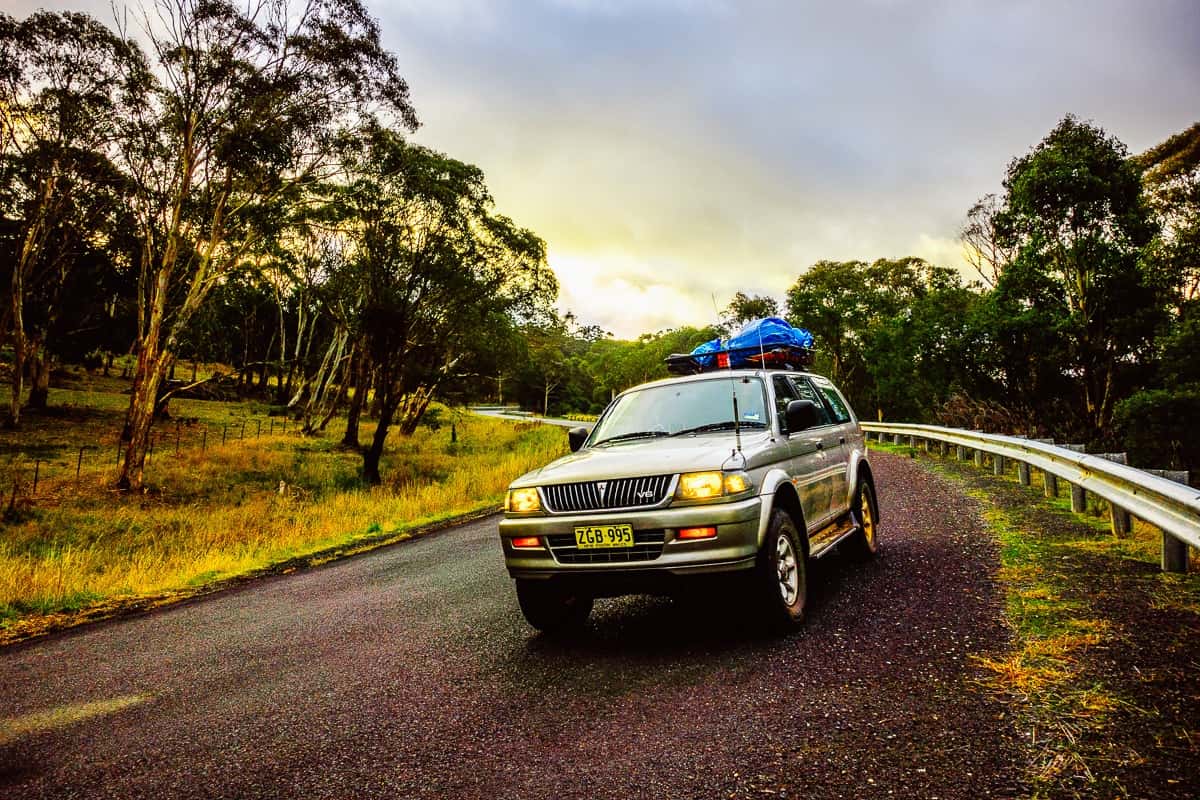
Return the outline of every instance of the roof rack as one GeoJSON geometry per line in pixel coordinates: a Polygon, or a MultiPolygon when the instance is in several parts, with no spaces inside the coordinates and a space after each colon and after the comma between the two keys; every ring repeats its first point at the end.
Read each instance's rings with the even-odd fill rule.
{"type": "Polygon", "coordinates": [[[812,364],[813,349],[789,345],[775,345],[765,348],[757,346],[716,350],[709,352],[681,354],[671,354],[664,359],[669,372],[678,375],[688,375],[737,368],[758,369],[762,368],[803,370],[812,364]]]}

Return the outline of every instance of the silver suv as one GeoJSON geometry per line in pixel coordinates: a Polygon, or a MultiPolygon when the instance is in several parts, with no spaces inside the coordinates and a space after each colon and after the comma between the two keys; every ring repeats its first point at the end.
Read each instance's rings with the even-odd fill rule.
{"type": "Polygon", "coordinates": [[[569,431],[572,453],[515,480],[509,488],[499,531],[508,571],[515,581],[520,608],[531,625],[546,632],[562,632],[584,624],[596,597],[638,593],[671,593],[698,576],[720,574],[745,581],[749,596],[772,622],[791,627],[803,621],[806,601],[806,564],[844,541],[863,559],[876,554],[878,507],[862,431],[846,400],[826,377],[791,370],[739,369],[668,379],[637,386],[616,397],[593,428],[569,431]]]}

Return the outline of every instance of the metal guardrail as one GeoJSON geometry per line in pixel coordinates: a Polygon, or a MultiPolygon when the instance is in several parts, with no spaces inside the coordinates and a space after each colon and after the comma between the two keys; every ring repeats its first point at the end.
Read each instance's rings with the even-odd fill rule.
{"type": "Polygon", "coordinates": [[[1029,467],[1037,468],[1045,475],[1047,496],[1057,496],[1057,479],[1071,483],[1073,511],[1083,511],[1087,491],[1109,502],[1113,532],[1122,536],[1130,531],[1129,515],[1133,515],[1163,531],[1162,569],[1181,573],[1187,569],[1187,545],[1200,549],[1200,490],[1104,458],[1033,440],[930,425],[862,422],[862,429],[869,434],[891,435],[896,444],[905,439],[914,448],[921,441],[928,450],[934,442],[955,447],[957,458],[964,460],[973,453],[977,465],[982,466],[985,454],[991,457],[996,474],[1005,474],[1008,462],[1015,463],[1022,483],[1029,485],[1029,467]]]}

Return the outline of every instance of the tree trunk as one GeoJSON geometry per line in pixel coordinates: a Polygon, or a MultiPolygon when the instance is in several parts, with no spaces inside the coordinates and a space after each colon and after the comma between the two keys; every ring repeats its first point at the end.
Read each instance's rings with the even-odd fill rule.
{"type": "Polygon", "coordinates": [[[379,485],[381,481],[379,465],[395,406],[394,402],[380,403],[380,413],[371,444],[363,453],[364,464],[363,469],[364,480],[371,485],[379,485]]]}
{"type": "Polygon", "coordinates": [[[405,398],[401,418],[400,435],[407,437],[412,436],[415,432],[423,415],[430,404],[433,396],[434,387],[420,387],[413,393],[405,398]]]}
{"type": "MultiPolygon", "coordinates": [[[[21,406],[24,384],[25,360],[26,346],[24,334],[19,325],[14,324],[12,347],[13,347],[13,365],[11,379],[11,392],[8,425],[14,428],[19,427],[21,406]]],[[[20,311],[14,307],[14,317],[20,311]]],[[[14,298],[14,306],[16,302],[14,298]]]]}
{"type": "Polygon", "coordinates": [[[130,404],[126,419],[125,431],[127,435],[126,451],[116,486],[123,490],[139,490],[143,485],[145,459],[149,448],[151,431],[157,405],[158,389],[171,359],[171,354],[162,348],[162,328],[170,279],[170,270],[160,267],[150,288],[148,308],[138,346],[138,356],[131,389],[130,404]]]}
{"type": "Polygon", "coordinates": [[[158,350],[159,342],[156,334],[152,340],[144,342],[139,351],[131,392],[131,400],[126,425],[128,436],[123,464],[117,486],[123,490],[139,490],[143,484],[145,459],[149,446],[158,390],[167,365],[158,350]]]}
{"type": "Polygon", "coordinates": [[[359,446],[358,435],[360,418],[368,390],[367,383],[367,357],[362,351],[361,346],[356,346],[352,357],[353,365],[353,381],[354,391],[349,404],[346,429],[342,441],[343,445],[357,449],[359,446]]]}
{"type": "Polygon", "coordinates": [[[48,405],[48,394],[51,364],[44,343],[35,343],[31,348],[31,386],[28,401],[26,407],[30,409],[45,410],[48,405]]]}

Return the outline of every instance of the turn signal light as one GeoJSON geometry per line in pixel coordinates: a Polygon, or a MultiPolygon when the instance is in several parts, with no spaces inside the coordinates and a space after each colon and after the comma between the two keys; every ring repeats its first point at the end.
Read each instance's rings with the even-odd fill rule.
{"type": "Polygon", "coordinates": [[[540,538],[535,535],[530,537],[515,537],[510,540],[514,549],[532,549],[541,547],[540,538]]]}
{"type": "Polygon", "coordinates": [[[698,540],[716,538],[718,530],[714,527],[696,527],[694,528],[683,528],[678,531],[677,538],[681,540],[698,540]]]}

